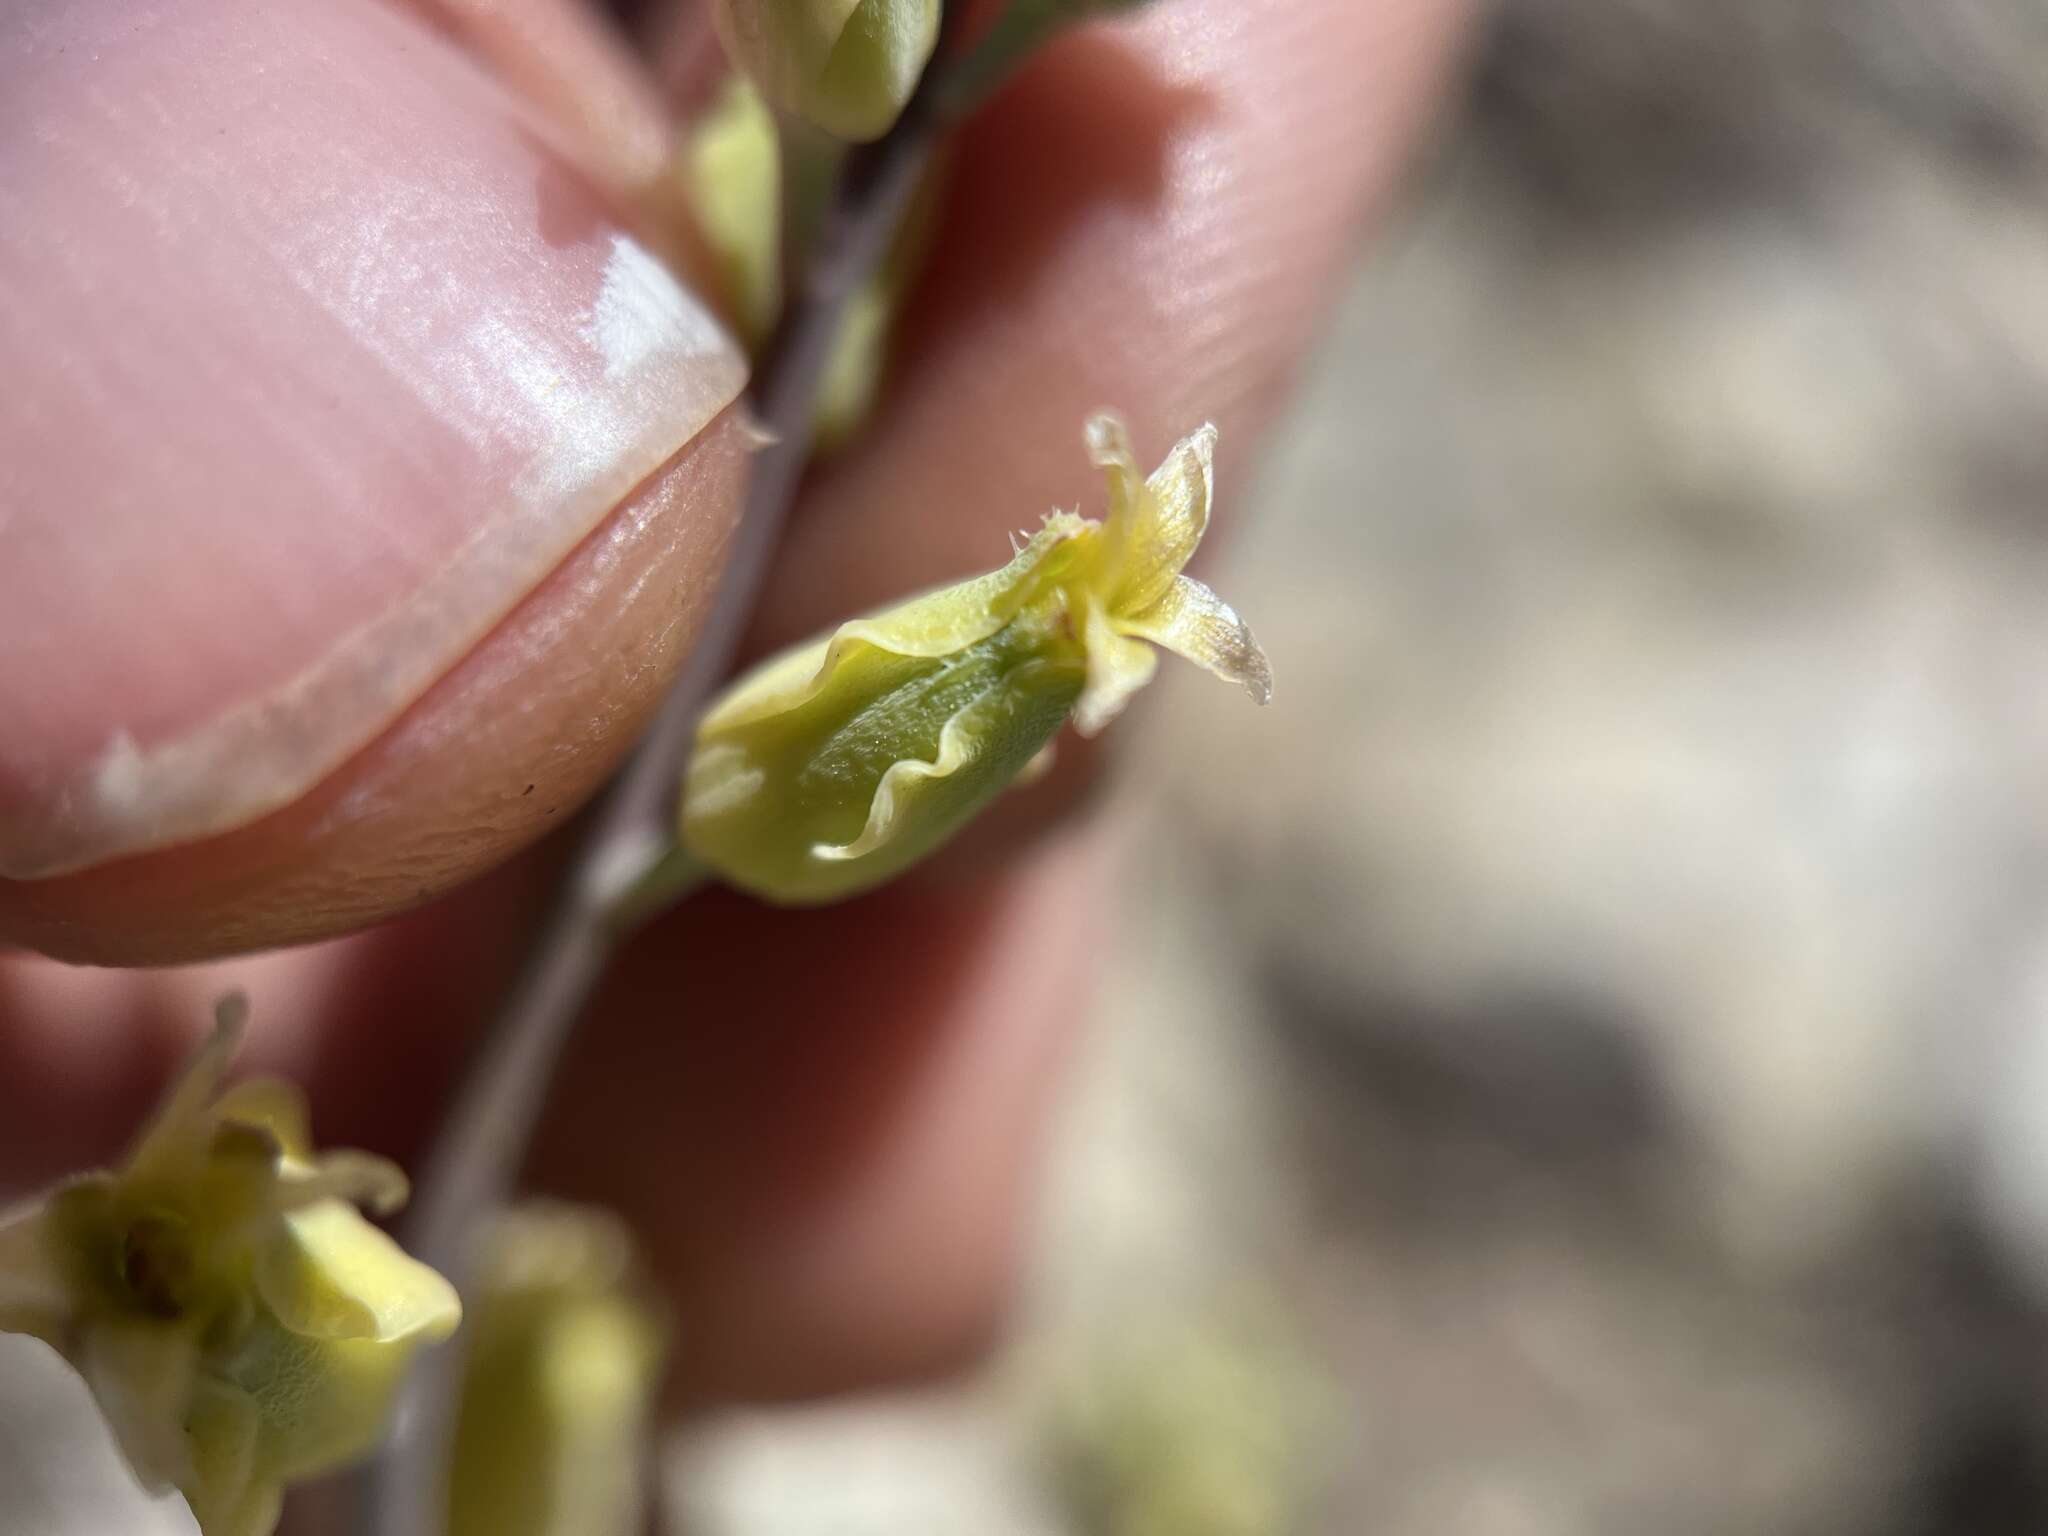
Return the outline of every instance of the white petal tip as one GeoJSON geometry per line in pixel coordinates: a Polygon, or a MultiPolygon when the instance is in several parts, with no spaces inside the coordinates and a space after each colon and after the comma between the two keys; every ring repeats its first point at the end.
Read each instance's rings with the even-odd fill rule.
{"type": "Polygon", "coordinates": [[[1100,467],[1118,467],[1131,464],[1133,460],[1128,429],[1122,418],[1113,411],[1100,410],[1089,417],[1084,428],[1084,435],[1091,461],[1100,467]]]}
{"type": "Polygon", "coordinates": [[[1273,677],[1268,659],[1246,628],[1243,632],[1244,652],[1238,659],[1237,679],[1255,704],[1262,706],[1270,704],[1273,696],[1273,677]]]}

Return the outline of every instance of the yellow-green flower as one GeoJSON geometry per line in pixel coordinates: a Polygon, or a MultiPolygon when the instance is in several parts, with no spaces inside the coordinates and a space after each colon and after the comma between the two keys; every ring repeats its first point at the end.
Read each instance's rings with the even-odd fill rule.
{"type": "Polygon", "coordinates": [[[781,158],[774,119],[757,89],[741,74],[728,79],[683,142],[680,166],[683,182],[702,233],[717,261],[727,316],[749,350],[756,352],[768,338],[781,302],[781,216],[779,187],[781,158]]]}
{"type": "Polygon", "coordinates": [[[639,1280],[631,1237],[616,1216],[582,1207],[535,1202],[500,1217],[489,1234],[471,1309],[450,1490],[448,1536],[637,1536],[645,1527],[644,1468],[667,1332],[639,1280]]]}
{"type": "Polygon", "coordinates": [[[889,129],[909,99],[936,45],[941,0],[717,0],[713,17],[727,53],[777,108],[797,115],[843,140],[861,142],[878,138],[889,129]]]}
{"type": "Polygon", "coordinates": [[[1120,422],[1104,414],[1088,423],[1087,445],[1108,481],[1108,515],[1101,521],[1056,512],[1003,568],[860,620],[770,661],[729,689],[705,715],[686,776],[680,835],[689,854],[727,881],[779,902],[808,903],[835,899],[885,881],[944,842],[1041,753],[1069,716],[1084,736],[1099,732],[1153,675],[1159,645],[1245,687],[1262,704],[1271,695],[1268,665],[1247,627],[1214,592],[1181,572],[1207,528],[1215,431],[1207,425],[1177,445],[1150,478],[1140,476],[1120,422]]]}
{"type": "Polygon", "coordinates": [[[382,1430],[391,1395],[415,1348],[452,1332],[461,1312],[453,1288],[361,1217],[358,1204],[386,1213],[404,1202],[407,1182],[394,1164],[357,1152],[312,1153],[304,1100],[290,1084],[262,1078],[220,1087],[242,1030],[240,999],[223,1002],[216,1030],[172,1089],[122,1167],[69,1180],[34,1204],[0,1221],[0,1329],[42,1337],[82,1372],[139,1481],[155,1492],[173,1486],[184,1494],[205,1536],[266,1536],[277,1524],[285,1485],[365,1453],[382,1430]]]}

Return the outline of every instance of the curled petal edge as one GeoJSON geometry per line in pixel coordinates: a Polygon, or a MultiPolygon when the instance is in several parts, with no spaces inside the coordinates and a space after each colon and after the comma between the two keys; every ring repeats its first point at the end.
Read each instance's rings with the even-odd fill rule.
{"type": "Polygon", "coordinates": [[[288,1215],[285,1232],[260,1255],[255,1279],[265,1304],[288,1331],[308,1338],[355,1339],[387,1344],[414,1337],[430,1341],[448,1337],[460,1320],[462,1306],[454,1289],[438,1272],[412,1258],[389,1237],[341,1201],[324,1201],[288,1215]]]}
{"type": "Polygon", "coordinates": [[[198,1372],[199,1346],[195,1331],[145,1319],[105,1320],[85,1331],[76,1362],[132,1470],[148,1492],[159,1493],[188,1483],[192,1475],[191,1451],[180,1425],[198,1372]]]}
{"type": "Polygon", "coordinates": [[[938,588],[873,615],[847,621],[826,637],[772,659],[733,686],[723,702],[707,713],[699,731],[716,734],[801,708],[822,693],[835,671],[860,647],[908,658],[942,658],[995,635],[1047,586],[1058,581],[1091,524],[1072,514],[1053,514],[1007,565],[985,576],[938,588]]]}
{"type": "Polygon", "coordinates": [[[1157,602],[1191,558],[1206,532],[1213,498],[1213,463],[1218,434],[1213,424],[1206,423],[1176,444],[1152,475],[1142,478],[1121,420],[1105,411],[1090,419],[1085,433],[1091,460],[1105,471],[1109,491],[1107,516],[1103,525],[1103,597],[1118,611],[1137,611],[1157,602]]]}
{"type": "Polygon", "coordinates": [[[1206,585],[1190,577],[1180,575],[1153,606],[1117,626],[1126,635],[1151,642],[1175,653],[1221,678],[1239,684],[1257,704],[1269,704],[1273,692],[1270,664],[1250,629],[1231,606],[1206,585]]]}
{"type": "Polygon", "coordinates": [[[980,736],[978,713],[1029,687],[1032,674],[1054,670],[1048,662],[1032,660],[1015,667],[956,711],[941,728],[938,753],[933,760],[905,759],[892,764],[879,779],[870,803],[867,820],[860,835],[847,844],[813,844],[812,856],[828,862],[848,862],[873,854],[891,841],[905,821],[921,787],[951,777],[974,760],[980,736]]]}

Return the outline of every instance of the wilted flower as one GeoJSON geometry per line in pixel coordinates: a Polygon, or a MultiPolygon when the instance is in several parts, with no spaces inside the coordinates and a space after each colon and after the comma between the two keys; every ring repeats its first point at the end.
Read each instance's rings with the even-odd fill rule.
{"type": "Polygon", "coordinates": [[[878,138],[889,129],[912,94],[936,43],[941,0],[716,0],[714,15],[720,37],[732,61],[752,78],[772,104],[848,141],[860,142],[878,138]]]}
{"type": "Polygon", "coordinates": [[[1045,749],[1069,714],[1084,736],[1100,731],[1155,672],[1157,644],[1243,686],[1261,703],[1271,694],[1268,664],[1246,626],[1212,590],[1181,573],[1205,531],[1211,499],[1214,429],[1206,426],[1176,446],[1149,479],[1140,477],[1120,423],[1105,414],[1087,425],[1089,451],[1108,476],[1109,506],[1104,522],[1056,512],[1004,568],[859,620],[764,664],[730,688],[705,716],[688,770],[681,816],[682,841],[691,855],[731,883],[783,902],[831,900],[886,880],[948,839],[1045,749]]]}
{"type": "Polygon", "coordinates": [[[382,1430],[392,1392],[415,1347],[453,1331],[461,1310],[453,1288],[362,1218],[358,1204],[386,1213],[405,1199],[406,1181],[396,1166],[363,1152],[312,1153],[304,1100],[290,1084],[261,1078],[220,1089],[239,1039],[243,1009],[237,997],[222,1003],[216,1029],[163,1102],[124,1166],[70,1180],[0,1223],[0,1329],[37,1335],[82,1373],[140,1481],[155,1492],[174,1486],[184,1494],[205,1536],[265,1536],[277,1523],[285,1485],[364,1453],[382,1430]]]}
{"type": "Polygon", "coordinates": [[[617,1218],[600,1210],[536,1202],[505,1214],[490,1229],[471,1307],[450,1489],[448,1536],[638,1536],[645,1526],[644,1473],[666,1331],[639,1278],[631,1236],[617,1218]]]}

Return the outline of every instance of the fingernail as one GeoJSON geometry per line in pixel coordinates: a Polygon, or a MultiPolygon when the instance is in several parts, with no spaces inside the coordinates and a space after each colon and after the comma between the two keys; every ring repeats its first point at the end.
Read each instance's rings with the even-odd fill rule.
{"type": "Polygon", "coordinates": [[[17,125],[0,160],[0,348],[12,375],[0,419],[0,876],[43,877],[210,835],[289,803],[349,757],[453,665],[623,500],[736,398],[745,365],[706,309],[627,233],[505,89],[411,16],[376,0],[322,0],[321,5],[37,0],[0,63],[0,99],[17,125]]]}

